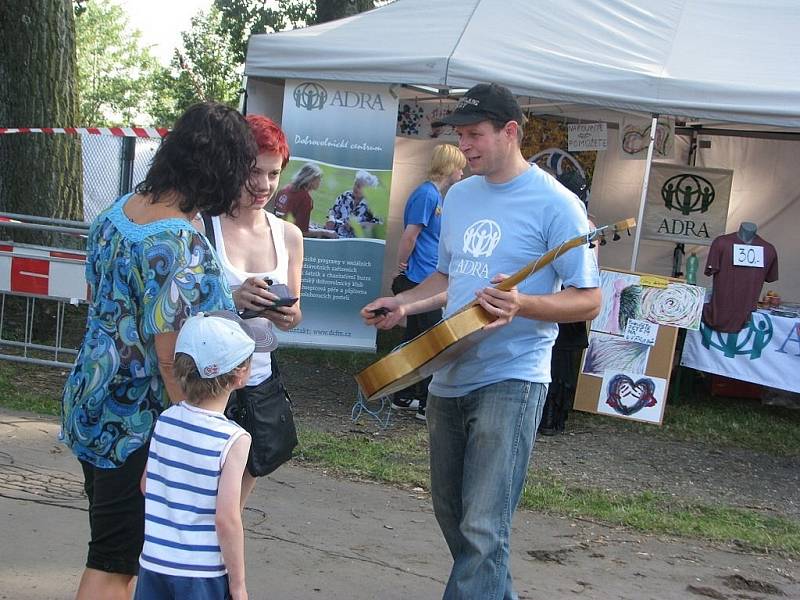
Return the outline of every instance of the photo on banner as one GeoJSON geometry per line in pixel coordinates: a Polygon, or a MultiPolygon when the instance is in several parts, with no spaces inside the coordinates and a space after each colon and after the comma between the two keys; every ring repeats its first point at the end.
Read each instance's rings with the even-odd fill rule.
{"type": "Polygon", "coordinates": [[[289,142],[291,159],[283,174],[273,210],[283,218],[300,224],[305,236],[302,293],[304,319],[301,326],[279,336],[282,342],[298,346],[375,350],[376,330],[364,325],[359,313],[361,307],[380,294],[398,105],[397,99],[388,85],[323,81],[287,80],[284,89],[282,125],[289,142]],[[311,182],[302,194],[292,195],[294,188],[307,179],[311,182]]]}

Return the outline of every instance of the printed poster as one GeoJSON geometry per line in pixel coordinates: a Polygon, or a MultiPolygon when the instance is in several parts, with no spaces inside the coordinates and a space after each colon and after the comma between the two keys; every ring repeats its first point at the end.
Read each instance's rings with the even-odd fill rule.
{"type": "MultiPolygon", "coordinates": [[[[359,312],[362,306],[380,295],[398,104],[388,85],[380,85],[325,81],[287,80],[285,85],[282,124],[290,145],[291,160],[283,172],[277,199],[290,186],[306,184],[305,210],[311,209],[305,229],[302,298],[303,321],[299,327],[280,335],[281,341],[290,345],[329,348],[375,350],[376,330],[363,324],[359,312]]],[[[294,220],[295,213],[278,211],[284,219],[294,220]]]]}

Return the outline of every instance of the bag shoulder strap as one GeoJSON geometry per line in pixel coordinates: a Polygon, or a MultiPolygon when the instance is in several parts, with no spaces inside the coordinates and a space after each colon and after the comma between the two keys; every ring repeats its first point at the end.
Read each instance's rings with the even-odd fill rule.
{"type": "Polygon", "coordinates": [[[214,229],[212,219],[209,215],[205,213],[201,213],[201,217],[203,222],[205,231],[205,235],[209,242],[212,247],[216,250],[216,242],[214,229]]]}

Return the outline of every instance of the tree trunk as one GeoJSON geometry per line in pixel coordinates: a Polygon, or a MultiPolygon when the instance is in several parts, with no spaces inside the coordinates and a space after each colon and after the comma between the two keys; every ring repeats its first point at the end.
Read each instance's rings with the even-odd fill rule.
{"type": "MultiPolygon", "coordinates": [[[[0,5],[0,127],[58,127],[77,126],[76,47],[72,0],[1,0],[0,5]]],[[[77,137],[60,134],[14,134],[0,136],[0,211],[60,218],[82,220],[82,170],[80,141],[77,137]]],[[[17,241],[73,246],[66,237],[57,240],[52,237],[17,229],[0,232],[17,241]]]]}

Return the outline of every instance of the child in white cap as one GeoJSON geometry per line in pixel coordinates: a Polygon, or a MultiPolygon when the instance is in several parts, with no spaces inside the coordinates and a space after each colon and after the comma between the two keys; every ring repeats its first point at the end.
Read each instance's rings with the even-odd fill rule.
{"type": "Polygon", "coordinates": [[[185,322],[177,337],[174,366],[175,375],[187,399],[167,409],[159,416],[150,445],[146,470],[142,480],[142,490],[145,495],[145,539],[134,600],[190,599],[197,600],[247,599],[244,559],[244,537],[240,506],[241,484],[251,442],[250,434],[223,414],[231,392],[245,385],[248,378],[257,335],[252,325],[227,312],[194,315],[185,322]]]}

